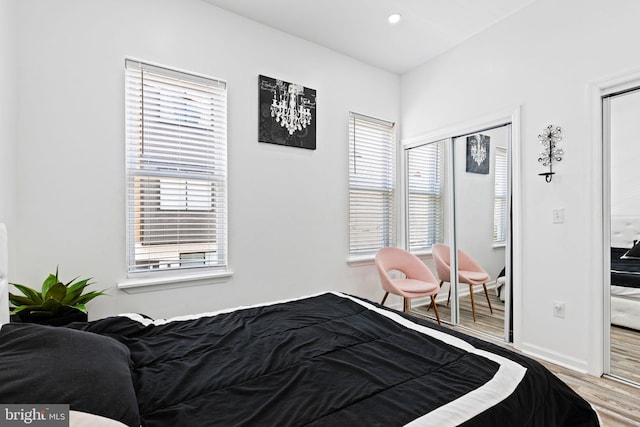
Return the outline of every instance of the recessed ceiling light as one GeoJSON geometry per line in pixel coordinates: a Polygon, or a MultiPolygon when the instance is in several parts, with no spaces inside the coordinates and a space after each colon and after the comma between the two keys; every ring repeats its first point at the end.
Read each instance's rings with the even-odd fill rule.
{"type": "Polygon", "coordinates": [[[398,13],[393,13],[388,16],[388,22],[392,24],[394,24],[398,23],[401,19],[401,15],[398,13]]]}

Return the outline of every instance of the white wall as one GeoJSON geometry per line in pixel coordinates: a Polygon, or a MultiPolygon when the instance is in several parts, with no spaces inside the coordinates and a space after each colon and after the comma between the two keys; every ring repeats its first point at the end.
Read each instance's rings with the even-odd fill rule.
{"type": "Polygon", "coordinates": [[[9,243],[11,248],[9,262],[9,276],[13,280],[15,267],[15,240],[17,236],[16,217],[16,193],[17,181],[15,163],[16,159],[15,148],[17,144],[17,123],[18,111],[17,107],[18,101],[17,92],[18,76],[16,72],[17,48],[16,36],[17,32],[16,20],[17,0],[0,0],[0,59],[0,113],[0,223],[6,223],[10,237],[9,243]]]}
{"type": "Polygon", "coordinates": [[[336,289],[378,299],[382,293],[372,265],[351,268],[345,263],[348,251],[348,114],[350,110],[394,121],[399,119],[399,77],[229,13],[197,0],[20,0],[18,13],[20,93],[18,161],[15,171],[21,184],[17,280],[35,285],[59,264],[62,277],[95,276],[96,288],[106,288],[110,296],[89,303],[90,318],[129,310],[162,317],[308,294],[327,289],[336,289]],[[229,259],[234,275],[229,281],[205,286],[132,294],[117,290],[114,284],[125,279],[124,137],[123,72],[125,55],[226,80],[228,84],[229,259]],[[258,143],[258,78],[259,73],[317,89],[317,151],[258,143]]]}
{"type": "Polygon", "coordinates": [[[603,352],[598,340],[602,320],[597,318],[601,301],[589,295],[601,295],[602,278],[591,274],[600,259],[594,259],[590,243],[598,240],[590,222],[593,203],[592,189],[597,187],[591,167],[596,138],[591,139],[590,83],[640,66],[640,58],[636,53],[636,42],[640,37],[640,3],[634,0],[538,0],[530,6],[431,62],[403,76],[401,82],[402,137],[407,138],[521,105],[521,144],[517,160],[522,182],[518,192],[521,229],[515,232],[522,249],[516,256],[521,268],[517,271],[514,284],[516,335],[516,343],[520,348],[571,366],[597,373],[598,357],[603,352]],[[536,137],[549,124],[562,126],[565,138],[560,144],[566,153],[550,184],[537,174],[545,171],[537,160],[541,147],[536,137]],[[566,302],[566,316],[563,320],[552,316],[552,301],[566,302]],[[565,224],[552,224],[552,208],[565,208],[565,224]]]}

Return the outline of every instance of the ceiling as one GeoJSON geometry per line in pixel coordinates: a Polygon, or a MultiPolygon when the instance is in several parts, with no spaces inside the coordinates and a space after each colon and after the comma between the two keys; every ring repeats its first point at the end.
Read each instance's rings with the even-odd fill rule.
{"type": "Polygon", "coordinates": [[[369,64],[398,74],[402,74],[426,62],[534,2],[534,0],[291,0],[203,0],[211,4],[306,40],[316,43],[369,64]],[[390,24],[387,20],[388,14],[401,13],[402,19],[398,24],[390,24]]]}

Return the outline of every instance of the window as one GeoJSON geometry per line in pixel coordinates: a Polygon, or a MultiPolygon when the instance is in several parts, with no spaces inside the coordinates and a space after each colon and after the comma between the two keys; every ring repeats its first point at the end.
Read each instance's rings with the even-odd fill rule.
{"type": "Polygon", "coordinates": [[[395,124],[350,112],[349,137],[349,250],[350,256],[365,256],[375,254],[380,248],[392,245],[394,241],[394,203],[393,152],[395,144],[395,124]]]}
{"type": "Polygon", "coordinates": [[[442,183],[443,167],[442,142],[438,142],[406,149],[407,191],[407,233],[408,247],[410,251],[417,251],[430,250],[433,244],[442,241],[443,227],[443,187],[442,183]]]}
{"type": "Polygon", "coordinates": [[[493,237],[494,243],[505,243],[506,239],[506,230],[508,206],[507,199],[507,186],[508,182],[507,175],[507,150],[502,147],[496,147],[495,154],[495,174],[494,217],[494,226],[493,237]]]}
{"type": "Polygon", "coordinates": [[[125,65],[126,128],[127,220],[128,273],[206,268],[227,268],[227,223],[226,118],[226,86],[224,82],[127,59],[125,65]]]}

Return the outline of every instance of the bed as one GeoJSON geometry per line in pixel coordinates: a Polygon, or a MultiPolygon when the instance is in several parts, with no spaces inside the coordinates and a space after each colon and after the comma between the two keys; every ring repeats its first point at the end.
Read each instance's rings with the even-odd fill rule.
{"type": "Polygon", "coordinates": [[[597,414],[589,404],[537,362],[506,349],[381,306],[367,300],[337,292],[327,292],[301,298],[165,320],[133,313],[59,327],[20,323],[4,324],[0,330],[0,404],[48,403],[70,404],[72,425],[137,426],[277,426],[351,426],[355,425],[466,426],[599,426],[597,414]]]}
{"type": "Polygon", "coordinates": [[[611,222],[611,324],[633,329],[640,330],[640,245],[636,245],[640,238],[640,217],[620,216],[613,216],[611,222]]]}

